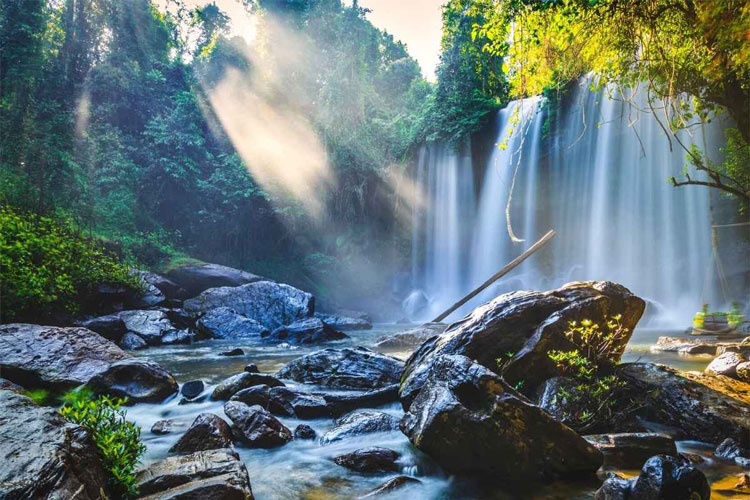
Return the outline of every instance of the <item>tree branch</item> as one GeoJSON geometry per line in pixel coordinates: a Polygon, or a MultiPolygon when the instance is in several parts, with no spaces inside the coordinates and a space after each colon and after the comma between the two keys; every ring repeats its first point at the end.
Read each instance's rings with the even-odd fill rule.
{"type": "Polygon", "coordinates": [[[677,187],[689,185],[695,185],[711,187],[733,194],[738,197],[746,203],[750,203],[750,193],[744,192],[740,190],[719,182],[710,182],[694,180],[689,177],[684,181],[678,181],[675,177],[671,177],[670,180],[673,186],[677,187]]]}

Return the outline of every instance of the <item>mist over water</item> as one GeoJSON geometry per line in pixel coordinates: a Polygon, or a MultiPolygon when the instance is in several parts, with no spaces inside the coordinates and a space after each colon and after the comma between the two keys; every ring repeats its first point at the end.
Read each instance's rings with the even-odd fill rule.
{"type": "MultiPolygon", "coordinates": [[[[636,109],[648,108],[644,98],[635,95],[632,103],[609,97],[606,91],[592,91],[585,80],[553,110],[539,97],[514,101],[499,111],[491,156],[482,164],[475,164],[468,143],[457,150],[438,144],[422,148],[414,174],[426,200],[426,210],[414,210],[413,281],[415,289],[424,290],[431,303],[416,319],[430,319],[491,276],[552,228],[558,233],[553,242],[451,316],[452,320],[502,292],[523,289],[547,290],[574,280],[609,280],[619,282],[650,302],[649,312],[659,324],[685,326],[704,302],[720,305],[712,269],[710,190],[690,187],[675,188],[666,181],[683,170],[685,151],[672,141],[672,151],[667,137],[651,114],[636,109]]],[[[684,144],[696,143],[716,162],[724,126],[717,120],[681,136],[684,144]]]]}

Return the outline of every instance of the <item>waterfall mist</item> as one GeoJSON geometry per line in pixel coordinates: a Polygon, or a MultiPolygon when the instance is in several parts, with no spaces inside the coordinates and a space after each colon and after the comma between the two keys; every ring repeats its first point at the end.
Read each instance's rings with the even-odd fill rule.
{"type": "MultiPolygon", "coordinates": [[[[559,233],[553,242],[451,316],[453,320],[478,304],[504,292],[522,289],[546,290],[574,280],[609,280],[619,282],[650,301],[650,313],[663,323],[685,325],[703,302],[722,305],[712,277],[710,189],[672,187],[667,179],[683,169],[685,151],[676,146],[671,150],[669,140],[654,118],[633,105],[589,89],[586,80],[552,110],[538,97],[514,101],[498,112],[493,151],[486,160],[473,161],[467,144],[455,151],[443,145],[429,145],[420,152],[416,168],[416,181],[424,190],[428,209],[414,211],[413,270],[414,289],[424,290],[430,303],[414,319],[429,320],[478,285],[552,228],[559,233]],[[511,233],[524,242],[513,241],[511,233]]],[[[707,126],[694,128],[682,142],[699,144],[714,161],[718,158],[724,126],[717,120],[707,126]]]]}

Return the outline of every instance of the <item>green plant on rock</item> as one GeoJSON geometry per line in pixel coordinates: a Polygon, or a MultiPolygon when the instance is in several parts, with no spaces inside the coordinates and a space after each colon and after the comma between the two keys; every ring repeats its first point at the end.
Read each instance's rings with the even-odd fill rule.
{"type": "Polygon", "coordinates": [[[61,415],[71,422],[78,424],[90,431],[98,450],[101,462],[108,475],[108,480],[111,491],[119,498],[134,498],[137,494],[135,469],[146,448],[140,439],[140,427],[126,420],[126,411],[120,407],[127,401],[122,399],[103,396],[94,399],[91,393],[85,390],[77,390],[63,396],[64,404],[59,411],[61,415]]]}

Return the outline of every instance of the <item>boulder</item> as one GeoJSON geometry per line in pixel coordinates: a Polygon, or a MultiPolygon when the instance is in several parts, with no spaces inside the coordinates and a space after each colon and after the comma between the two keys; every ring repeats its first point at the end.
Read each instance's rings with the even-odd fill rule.
{"type": "Polygon", "coordinates": [[[319,343],[348,338],[346,334],[337,330],[331,326],[317,318],[306,318],[284,326],[278,327],[271,332],[262,336],[265,341],[272,342],[286,342],[293,345],[302,345],[319,343]]]}
{"type": "Polygon", "coordinates": [[[188,429],[170,449],[170,452],[192,452],[226,448],[232,447],[232,432],[229,424],[215,414],[209,413],[201,413],[196,418],[188,429]]]}
{"type": "Polygon", "coordinates": [[[236,393],[247,388],[258,385],[267,385],[270,387],[284,386],[284,384],[273,376],[256,373],[242,372],[228,378],[216,386],[211,396],[211,400],[228,400],[236,393]]]}
{"type": "Polygon", "coordinates": [[[336,388],[353,389],[362,389],[381,388],[395,383],[399,383],[403,367],[403,361],[370,350],[363,347],[340,349],[324,349],[301,357],[289,363],[277,374],[278,378],[293,380],[297,382],[314,384],[336,388]]]}
{"type": "Polygon", "coordinates": [[[358,410],[340,417],[334,421],[333,427],[322,436],[322,441],[328,443],[355,436],[379,432],[387,432],[399,429],[399,420],[391,414],[383,412],[371,410],[358,410]]]}
{"type": "Polygon", "coordinates": [[[165,304],[166,298],[162,291],[155,286],[142,279],[141,280],[141,284],[142,290],[130,297],[126,304],[126,307],[138,309],[155,307],[165,304]]]}
{"type": "Polygon", "coordinates": [[[245,372],[252,373],[259,373],[259,369],[257,365],[253,363],[249,363],[251,364],[246,365],[244,369],[245,372]]]}
{"type": "Polygon", "coordinates": [[[446,329],[447,325],[443,323],[425,323],[419,327],[389,335],[381,337],[377,340],[375,347],[381,349],[401,349],[410,348],[420,345],[433,337],[442,333],[446,329]]]}
{"type": "Polygon", "coordinates": [[[90,435],[84,428],[66,421],[55,409],[39,407],[29,398],[8,390],[0,390],[0,452],[3,462],[0,472],[0,499],[61,499],[96,500],[102,498],[101,492],[107,490],[107,478],[99,461],[97,448],[90,435]]]}
{"type": "Polygon", "coordinates": [[[372,329],[372,322],[362,318],[356,318],[345,316],[339,316],[331,314],[320,313],[316,312],[314,316],[337,330],[365,330],[372,329]]]}
{"type": "Polygon", "coordinates": [[[314,299],[312,295],[285,284],[280,284],[269,281],[258,281],[241,286],[212,288],[206,290],[196,297],[185,301],[183,307],[187,312],[196,316],[200,315],[218,307],[226,307],[245,317],[253,319],[269,329],[273,329],[312,316],[314,309],[314,299]]]}
{"type": "Polygon", "coordinates": [[[153,434],[162,435],[168,434],[172,432],[173,428],[173,421],[169,419],[163,419],[165,420],[160,420],[154,423],[150,429],[153,434]]]}
{"type": "Polygon", "coordinates": [[[105,371],[91,378],[86,386],[96,394],[104,394],[116,397],[127,398],[128,404],[141,403],[159,403],[178,392],[178,384],[173,376],[156,363],[143,359],[128,359],[111,364],[105,371]]]}
{"type": "Polygon", "coordinates": [[[651,458],[644,464],[640,474],[635,480],[631,488],[629,499],[634,500],[666,499],[709,500],[711,492],[709,484],[705,475],[699,469],[692,467],[685,459],[664,455],[658,455],[651,458]]]}
{"type": "Polygon", "coordinates": [[[744,357],[741,354],[733,352],[725,352],[716,358],[706,367],[705,372],[712,375],[723,375],[737,378],[737,372],[736,370],[738,365],[746,361],[744,357]]]}
{"type": "Polygon", "coordinates": [[[248,272],[221,265],[208,263],[190,263],[177,266],[167,272],[167,277],[186,291],[187,295],[193,297],[208,289],[218,287],[235,287],[262,280],[263,278],[248,272]]]}
{"type": "Polygon", "coordinates": [[[227,307],[218,307],[207,312],[196,322],[196,328],[202,333],[210,338],[227,339],[237,339],[260,338],[262,334],[266,334],[269,332],[267,328],[253,319],[240,315],[233,310],[227,307]]]}
{"type": "Polygon", "coordinates": [[[577,348],[564,334],[569,328],[569,322],[587,319],[602,325],[612,316],[621,315],[621,325],[628,331],[612,345],[611,354],[614,359],[619,359],[645,307],[645,302],[620,285],[605,281],[571,282],[558,289],[543,293],[523,291],[504,294],[476,308],[462,319],[452,324],[442,334],[427,341],[418,348],[406,362],[401,387],[401,398],[406,407],[419,391],[435,359],[444,354],[456,354],[465,356],[493,371],[500,372],[497,361],[510,353],[515,353],[503,366],[501,376],[513,386],[524,380],[524,393],[531,394],[544,381],[560,374],[556,365],[547,355],[550,350],[573,350],[577,348]]]}
{"type": "Polygon", "coordinates": [[[229,350],[220,352],[219,355],[222,356],[229,357],[240,356],[244,356],[245,352],[240,348],[236,348],[229,350]]]}
{"type": "Polygon", "coordinates": [[[166,299],[173,300],[183,300],[189,297],[187,294],[186,290],[170,279],[161,275],[147,271],[141,270],[135,270],[134,273],[146,284],[154,287],[159,290],[166,299]]]}
{"type": "Polygon", "coordinates": [[[247,469],[233,449],[215,449],[178,456],[169,457],[146,468],[137,475],[136,484],[141,495],[150,500],[184,499],[231,500],[253,500],[247,469]]]}
{"type": "Polygon", "coordinates": [[[400,468],[397,462],[400,457],[399,453],[390,449],[379,447],[370,447],[356,450],[352,452],[336,456],[333,459],[336,464],[358,472],[367,473],[377,473],[398,472],[400,468]]]}
{"type": "Polygon", "coordinates": [[[145,340],[133,333],[127,331],[122,337],[118,343],[119,347],[125,350],[137,350],[146,348],[148,345],[145,340]]]}
{"type": "Polygon", "coordinates": [[[744,382],[750,383],[750,361],[746,361],[741,363],[736,366],[736,378],[744,382]]]}
{"type": "Polygon", "coordinates": [[[109,314],[111,315],[100,316],[77,322],[76,325],[93,331],[99,334],[108,340],[115,342],[119,341],[127,331],[125,324],[119,314],[109,314]]]}
{"type": "Polygon", "coordinates": [[[78,327],[66,328],[25,324],[0,324],[0,372],[4,378],[28,389],[40,387],[54,391],[65,391],[76,387],[87,382],[93,377],[107,370],[112,363],[130,358],[130,356],[114,344],[90,330],[78,327]]]}
{"type": "Polygon", "coordinates": [[[164,345],[183,344],[187,344],[191,343],[193,339],[193,334],[186,330],[170,330],[161,337],[161,344],[164,345]]]}
{"type": "Polygon", "coordinates": [[[296,439],[309,440],[313,440],[317,438],[317,434],[313,428],[308,425],[304,424],[299,424],[294,430],[294,438],[296,439]]]}
{"type": "Polygon", "coordinates": [[[586,440],[596,447],[604,455],[604,465],[627,469],[640,469],[649,458],[656,455],[666,455],[677,457],[677,450],[675,442],[670,436],[654,433],[621,433],[619,434],[605,434],[584,436],[586,440]]]}
{"type": "Polygon", "coordinates": [[[389,494],[395,491],[411,485],[421,484],[421,481],[415,478],[401,475],[388,480],[363,496],[357,498],[364,499],[374,498],[389,494]]]}
{"type": "Polygon", "coordinates": [[[202,394],[205,389],[205,383],[201,380],[192,380],[194,381],[189,381],[183,384],[179,392],[186,398],[190,400],[196,398],[202,394]]]}
{"type": "Polygon", "coordinates": [[[694,355],[701,354],[716,355],[718,346],[716,342],[692,338],[672,337],[659,337],[655,345],[651,347],[651,351],[675,352],[694,355]]]}
{"type": "Polygon", "coordinates": [[[229,401],[239,401],[249,406],[258,405],[275,415],[294,417],[305,419],[328,417],[330,414],[325,398],[284,387],[270,387],[266,385],[256,385],[235,393],[229,401]]]}
{"type": "Polygon", "coordinates": [[[235,434],[246,445],[257,448],[270,448],[280,446],[293,439],[291,431],[267,411],[258,405],[250,406],[238,401],[228,401],[224,407],[224,412],[232,421],[236,430],[235,434]]]}
{"type": "Polygon", "coordinates": [[[615,476],[605,480],[600,488],[596,491],[595,500],[628,500],[630,496],[633,480],[615,476]]]}
{"type": "Polygon", "coordinates": [[[339,416],[359,408],[373,408],[398,401],[398,384],[393,384],[382,388],[360,393],[337,394],[317,393],[324,397],[328,407],[329,416],[339,416]]]}
{"type": "Polygon", "coordinates": [[[700,374],[684,372],[661,365],[650,363],[625,363],[618,367],[617,374],[625,383],[632,395],[632,399],[640,405],[639,415],[648,420],[669,425],[676,429],[675,439],[697,440],[717,444],[729,436],[743,446],[747,446],[750,439],[750,385],[725,376],[700,374]]]}
{"type": "Polygon", "coordinates": [[[7,390],[19,393],[24,393],[24,388],[19,385],[12,382],[6,379],[0,378],[0,390],[7,390]]]}
{"type": "Polygon", "coordinates": [[[415,446],[429,455],[448,472],[512,479],[530,478],[573,477],[577,475],[592,474],[602,465],[602,453],[568,427],[554,420],[549,414],[532,404],[497,375],[465,356],[444,355],[437,358],[422,388],[408,408],[401,422],[401,429],[415,446]]]}
{"type": "Polygon", "coordinates": [[[165,312],[158,310],[132,310],[119,313],[120,317],[124,323],[127,330],[136,334],[146,341],[150,345],[160,345],[163,335],[175,329],[169,320],[165,312]]]}

